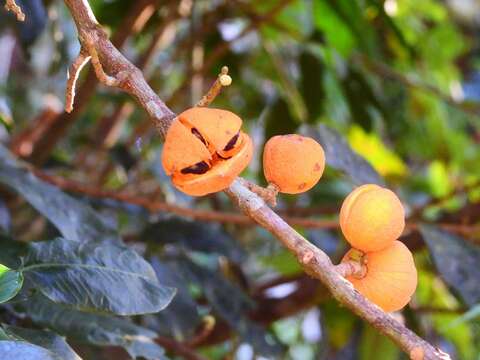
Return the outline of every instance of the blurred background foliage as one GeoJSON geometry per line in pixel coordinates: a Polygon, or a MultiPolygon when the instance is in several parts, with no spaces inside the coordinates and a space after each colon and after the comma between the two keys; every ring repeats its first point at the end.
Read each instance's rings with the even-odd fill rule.
{"type": "MultiPolygon", "coordinates": [[[[406,357],[389,341],[330,298],[324,287],[304,274],[295,259],[262,229],[236,222],[227,216],[236,210],[222,193],[194,200],[173,189],[159,162],[162,145],[144,112],[125,94],[96,84],[90,68],[81,74],[74,112],[68,116],[62,112],[67,70],[79,49],[75,26],[61,0],[16,0],[26,13],[26,23],[18,23],[12,15],[0,11],[0,261],[14,270],[0,281],[0,340],[16,344],[18,353],[36,351],[34,359],[66,358],[101,359],[156,358],[219,359],[400,359],[406,357]],[[83,247],[76,247],[62,239],[36,245],[37,241],[61,237],[127,252],[140,277],[155,271],[161,286],[143,294],[127,293],[115,285],[104,284],[112,296],[110,307],[99,299],[103,274],[97,273],[80,280],[63,273],[35,271],[35,264],[70,260],[75,267],[92,261],[113,269],[126,267],[98,250],[93,261],[83,247]],[[90,309],[80,293],[75,300],[61,294],[66,289],[51,289],[52,275],[90,291],[90,309]],[[149,296],[161,296],[166,305],[173,287],[177,294],[163,312],[144,315],[149,296]],[[70,252],[61,259],[41,249],[51,243],[70,252]],[[114,298],[138,296],[138,302],[120,311],[114,298]],[[220,223],[202,218],[201,210],[227,215],[220,223]],[[44,175],[37,181],[30,172],[44,175]]],[[[476,0],[180,0],[89,0],[96,15],[121,51],[142,69],[150,85],[177,113],[197,102],[224,65],[228,66],[234,83],[215,100],[214,106],[237,112],[255,141],[256,157],[244,175],[264,185],[261,163],[262,145],[272,135],[299,132],[315,137],[325,148],[328,166],[320,183],[305,195],[280,197],[278,211],[287,217],[313,220],[296,228],[338,262],[347,247],[335,224],[342,200],[355,185],[371,182],[385,184],[398,194],[407,208],[408,226],[402,239],[415,254],[420,284],[409,306],[397,318],[432,343],[450,353],[454,359],[480,360],[480,70],[480,2],[476,0]]]]}

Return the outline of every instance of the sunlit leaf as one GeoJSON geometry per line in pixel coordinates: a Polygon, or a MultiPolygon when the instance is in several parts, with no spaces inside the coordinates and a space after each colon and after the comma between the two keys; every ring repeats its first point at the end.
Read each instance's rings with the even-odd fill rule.
{"type": "Polygon", "coordinates": [[[431,193],[436,197],[443,197],[449,194],[453,190],[453,186],[450,180],[448,170],[443,162],[439,160],[432,162],[428,168],[427,179],[430,189],[431,193]]]}
{"type": "Polygon", "coordinates": [[[23,283],[23,276],[22,272],[9,269],[9,268],[1,264],[0,265],[0,303],[3,303],[15,297],[22,287],[23,283]]]}
{"type": "Polygon", "coordinates": [[[407,167],[400,157],[394,152],[389,149],[375,133],[366,133],[360,126],[352,126],[348,134],[348,139],[352,149],[362,156],[383,176],[404,176],[407,172],[407,167]]]}

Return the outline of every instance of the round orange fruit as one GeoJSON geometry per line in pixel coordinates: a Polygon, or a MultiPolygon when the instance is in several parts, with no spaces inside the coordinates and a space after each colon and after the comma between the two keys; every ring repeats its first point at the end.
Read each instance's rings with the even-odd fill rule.
{"type": "MultiPolygon", "coordinates": [[[[398,241],[395,241],[383,250],[365,253],[362,260],[365,264],[366,268],[366,272],[362,278],[358,278],[354,276],[348,276],[345,278],[352,283],[355,289],[371,301],[387,312],[397,311],[403,308],[410,300],[417,286],[417,273],[412,254],[404,244],[398,241]]],[[[349,261],[358,261],[350,257],[355,255],[357,251],[352,248],[344,257],[342,262],[349,261]]]]}
{"type": "Polygon", "coordinates": [[[340,227],[347,241],[355,248],[367,252],[380,250],[388,246],[394,241],[400,237],[405,227],[405,217],[403,205],[395,194],[390,190],[374,184],[367,184],[359,187],[352,191],[343,202],[340,213],[340,227]]]}
{"type": "Polygon", "coordinates": [[[323,149],[320,144],[313,139],[296,134],[275,136],[268,140],[264,147],[263,160],[264,174],[267,181],[271,184],[275,185],[281,193],[294,194],[301,193],[307,191],[317,184],[323,173],[325,165],[325,157],[323,149]]]}

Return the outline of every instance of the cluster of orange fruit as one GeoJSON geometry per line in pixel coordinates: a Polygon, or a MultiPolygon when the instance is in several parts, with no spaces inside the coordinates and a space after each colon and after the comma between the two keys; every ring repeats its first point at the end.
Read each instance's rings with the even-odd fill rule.
{"type": "MultiPolygon", "coordinates": [[[[187,110],[182,113],[174,120],[167,133],[162,156],[162,163],[166,173],[170,176],[175,187],[187,194],[194,196],[201,196],[220,191],[226,189],[251,161],[253,153],[253,145],[249,135],[241,131],[242,121],[238,116],[231,112],[219,109],[196,107],[187,110]]],[[[323,148],[313,139],[293,134],[282,136],[276,136],[270,139],[265,146],[264,157],[264,171],[267,180],[278,188],[280,192],[292,194],[307,191],[317,183],[323,173],[325,162],[323,148]]]]}
{"type": "MultiPolygon", "coordinates": [[[[398,198],[392,191],[373,184],[359,186],[345,199],[340,212],[340,227],[346,239],[351,245],[353,249],[346,254],[342,261],[358,261],[365,271],[360,275],[346,277],[359,292],[386,311],[397,311],[408,303],[415,290],[417,282],[417,274],[412,255],[405,245],[397,240],[402,233],[405,225],[403,206],[398,198]]],[[[241,131],[242,121],[235,113],[223,110],[201,107],[195,107],[185,111],[176,118],[168,130],[162,156],[162,165],[176,188],[190,195],[199,196],[225,190],[247,166],[253,157],[253,145],[249,135],[241,131]]],[[[325,157],[323,149],[314,139],[295,134],[271,137],[265,145],[263,157],[264,174],[267,181],[282,193],[295,194],[307,191],[317,184],[323,173],[325,165],[325,157]]]]}
{"type": "Polygon", "coordinates": [[[347,278],[360,293],[387,312],[397,311],[404,307],[410,300],[417,286],[417,273],[412,254],[404,244],[397,240],[403,232],[405,225],[403,205],[398,198],[392,191],[373,184],[367,184],[359,187],[349,194],[342,205],[340,213],[340,227],[346,239],[353,248],[344,257],[342,261],[357,261],[366,267],[366,273],[359,276],[348,276],[347,278]]]}

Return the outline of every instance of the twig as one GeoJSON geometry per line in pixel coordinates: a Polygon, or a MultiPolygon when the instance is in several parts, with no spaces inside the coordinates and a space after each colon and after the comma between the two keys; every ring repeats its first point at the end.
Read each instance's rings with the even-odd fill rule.
{"type": "Polygon", "coordinates": [[[345,261],[335,266],[335,271],[336,269],[337,273],[343,277],[355,276],[361,278],[365,275],[366,270],[365,266],[362,266],[359,262],[353,261],[345,261]]]}
{"type": "Polygon", "coordinates": [[[243,186],[244,186],[259,196],[270,206],[275,207],[277,203],[276,198],[280,189],[274,184],[269,184],[266,188],[262,187],[243,178],[239,178],[239,181],[241,181],[243,186]]]}
{"type": "Polygon", "coordinates": [[[65,101],[65,111],[69,114],[73,109],[73,107],[75,96],[76,83],[78,79],[80,73],[83,68],[88,62],[91,58],[82,48],[78,56],[71,65],[67,74],[66,96],[65,101]]]}
{"type": "Polygon", "coordinates": [[[227,66],[223,66],[220,73],[217,78],[208,91],[196,105],[198,107],[206,107],[210,105],[219,94],[223,87],[230,86],[232,82],[232,78],[228,74],[229,70],[227,66]]]}
{"type": "MultiPolygon", "coordinates": [[[[448,355],[437,349],[408,329],[368,300],[355,290],[351,284],[338,273],[327,255],[299,234],[265,204],[263,200],[236,180],[226,191],[232,200],[236,204],[251,218],[275,236],[288,249],[295,255],[306,272],[321,281],[330,291],[337,300],[391,339],[395,343],[408,354],[419,349],[424,360],[443,359],[451,359],[448,355]]],[[[126,71],[128,76],[117,86],[136,97],[138,101],[149,113],[160,135],[164,137],[175,115],[158,97],[146,83],[141,72],[130,63],[112,46],[105,33],[98,25],[86,0],[65,0],[75,21],[80,34],[87,32],[95,39],[94,44],[108,72],[114,76],[120,71],[126,71]]]]}
{"type": "Polygon", "coordinates": [[[6,10],[9,11],[13,12],[16,16],[18,21],[22,21],[22,23],[25,19],[25,15],[20,7],[16,4],[15,0],[6,0],[5,7],[6,10]]]}
{"type": "MultiPolygon", "coordinates": [[[[254,221],[248,217],[239,213],[231,213],[223,211],[219,211],[203,210],[187,208],[159,201],[152,201],[151,197],[147,196],[139,196],[116,191],[105,190],[97,187],[79,183],[59,176],[52,175],[45,173],[38,169],[31,167],[31,171],[38,177],[47,182],[67,191],[84,194],[96,198],[101,198],[110,199],[125,203],[136,205],[143,208],[152,213],[159,212],[166,212],[193,219],[209,222],[213,222],[243,226],[250,226],[255,225],[254,221]]],[[[295,217],[285,217],[286,221],[293,226],[297,226],[314,229],[333,229],[338,228],[338,221],[334,220],[324,220],[295,217]]]]}
{"type": "MultiPolygon", "coordinates": [[[[21,140],[31,149],[28,155],[29,161],[36,164],[40,164],[47,159],[57,142],[61,140],[66,132],[75,122],[86,107],[91,98],[95,95],[95,89],[98,83],[95,74],[92,70],[87,75],[85,79],[78,88],[75,99],[75,107],[71,113],[60,111],[46,126],[36,121],[31,121],[31,124],[23,131],[15,137],[21,140]],[[30,138],[29,135],[35,133],[36,138],[30,138]],[[36,130],[41,127],[41,131],[36,130]]],[[[134,32],[139,31],[148,19],[149,14],[145,9],[150,7],[158,0],[138,0],[133,2],[129,11],[129,15],[123,19],[112,39],[112,43],[117,49],[121,49],[130,35],[134,32]],[[142,17],[142,21],[137,20],[142,17]]],[[[17,143],[22,147],[23,143],[17,143]]]]}
{"type": "MultiPolygon", "coordinates": [[[[169,126],[175,115],[156,94],[147,83],[141,71],[124,57],[111,43],[106,33],[99,25],[89,5],[87,0],[65,0],[65,3],[69,9],[76,24],[82,46],[86,46],[91,56],[98,55],[99,61],[102,65],[101,72],[110,74],[109,77],[116,79],[115,83],[118,88],[126,92],[136,98],[139,103],[149,114],[160,136],[164,138],[169,126]]],[[[100,73],[100,68],[98,66],[96,73],[100,73]]]]}
{"type": "MultiPolygon", "coordinates": [[[[84,184],[59,176],[48,174],[34,167],[29,168],[39,178],[66,191],[82,194],[95,198],[109,199],[138,206],[152,213],[166,212],[178,215],[184,217],[197,220],[242,226],[251,226],[257,224],[254,220],[247,216],[238,213],[221,211],[192,209],[159,201],[155,201],[149,196],[143,196],[122,192],[103,189],[95,186],[84,184]]],[[[290,216],[284,215],[284,220],[292,226],[296,226],[308,229],[338,229],[339,225],[338,220],[319,219],[290,216]]],[[[462,225],[443,223],[435,223],[435,225],[448,231],[460,234],[464,234],[471,233],[475,226],[462,225]]],[[[416,223],[407,223],[406,227],[410,230],[418,231],[418,227],[416,223]]],[[[243,183],[246,179],[238,178],[239,181],[243,183]]]]}
{"type": "Polygon", "coordinates": [[[201,344],[207,339],[214,329],[216,324],[216,321],[214,317],[210,315],[206,315],[203,319],[201,326],[200,331],[197,332],[193,338],[190,339],[185,343],[192,347],[198,347],[199,344],[201,344]]]}
{"type": "MultiPolygon", "coordinates": [[[[70,67],[67,77],[66,97],[65,110],[68,114],[72,111],[75,98],[75,92],[76,82],[83,67],[91,60],[92,65],[97,79],[102,83],[108,86],[118,86],[120,81],[120,80],[106,74],[101,63],[93,40],[89,33],[80,34],[81,49],[79,54],[70,67]]],[[[125,73],[119,73],[119,75],[125,73]]]]}
{"type": "MultiPolygon", "coordinates": [[[[95,47],[94,39],[90,37],[89,33],[85,33],[82,37],[81,35],[80,38],[85,50],[91,57],[91,62],[98,80],[105,85],[114,87],[120,85],[120,79],[116,79],[115,77],[107,75],[103,68],[98,55],[97,50],[95,47]]],[[[116,75],[124,74],[120,72],[116,75]]]]}

